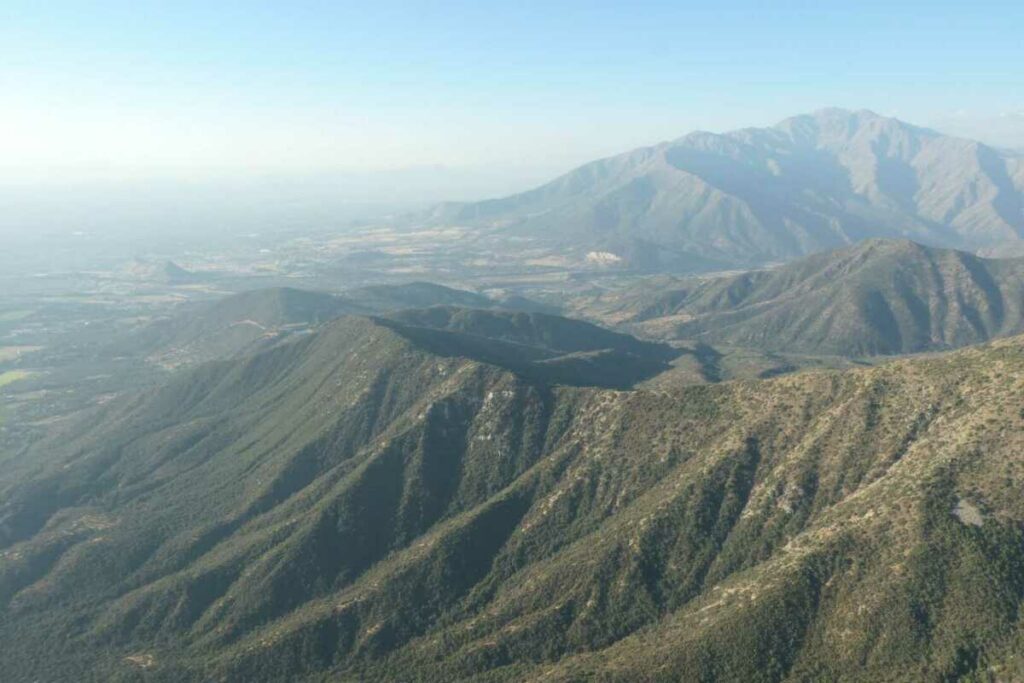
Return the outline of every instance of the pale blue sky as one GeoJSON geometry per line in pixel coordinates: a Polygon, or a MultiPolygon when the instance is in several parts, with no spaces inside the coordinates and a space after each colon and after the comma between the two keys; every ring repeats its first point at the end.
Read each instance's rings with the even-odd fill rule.
{"type": "Polygon", "coordinates": [[[257,1],[93,2],[5,0],[0,7],[0,165],[19,172],[57,167],[90,173],[145,169],[293,170],[390,168],[434,164],[552,170],[699,129],[721,130],[772,123],[786,116],[827,106],[864,107],[919,123],[984,132],[1006,124],[1010,138],[1024,123],[1024,75],[1024,1],[951,2],[600,2],[351,2],[257,1]]]}

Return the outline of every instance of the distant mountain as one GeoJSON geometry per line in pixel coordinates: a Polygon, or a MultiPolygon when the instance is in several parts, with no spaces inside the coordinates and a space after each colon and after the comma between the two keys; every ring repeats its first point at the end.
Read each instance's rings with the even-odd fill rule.
{"type": "Polygon", "coordinates": [[[763,350],[853,356],[907,353],[948,349],[1024,332],[1024,259],[984,259],[961,251],[930,248],[908,241],[870,240],[849,248],[813,255],[778,268],[704,279],[656,279],[606,298],[594,307],[602,316],[626,322],[628,327],[654,337],[689,339],[711,344],[726,344],[763,350]]]}
{"type": "Polygon", "coordinates": [[[259,353],[178,372],[164,388],[108,403],[0,470],[0,642],[0,669],[10,681],[388,681],[961,680],[1024,677],[1019,613],[1024,601],[1024,504],[1020,495],[1024,448],[1020,397],[1024,391],[1024,338],[1015,338],[941,357],[900,361],[867,370],[813,373],[656,392],[562,386],[482,360],[473,349],[531,349],[511,341],[473,346],[482,337],[446,328],[507,329],[504,322],[427,314],[434,327],[348,316],[259,353]]]}
{"type": "Polygon", "coordinates": [[[532,191],[495,200],[440,205],[427,219],[435,223],[470,225],[559,245],[578,254],[600,255],[601,262],[651,269],[703,269],[780,261],[874,237],[901,237],[947,247],[990,251],[1018,248],[1024,235],[1024,155],[921,128],[870,112],[828,109],[786,120],[768,129],[746,129],[724,134],[696,132],[679,139],[590,163],[532,191]]]}

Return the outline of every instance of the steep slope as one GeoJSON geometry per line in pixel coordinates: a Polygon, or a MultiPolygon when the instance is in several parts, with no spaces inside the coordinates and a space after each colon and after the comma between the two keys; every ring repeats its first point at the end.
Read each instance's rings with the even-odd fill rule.
{"type": "Polygon", "coordinates": [[[811,256],[778,268],[709,279],[656,280],[607,297],[590,307],[601,315],[634,324],[626,326],[654,337],[672,337],[767,350],[854,356],[906,353],[954,348],[1024,331],[1024,259],[983,259],[961,251],[928,248],[909,241],[869,240],[849,248],[811,256]]]}
{"type": "Polygon", "coordinates": [[[1022,675],[1019,610],[1024,592],[1024,506],[1018,493],[1024,473],[1024,339],[865,370],[815,373],[662,392],[560,387],[459,354],[429,351],[412,330],[459,337],[458,332],[362,318],[347,318],[254,356],[202,366],[137,399],[111,403],[74,430],[58,434],[0,475],[0,627],[0,664],[9,680],[422,680],[896,680],[948,680],[993,672],[1009,680],[1022,675]]]}
{"type": "Polygon", "coordinates": [[[1023,157],[1016,153],[992,149],[978,142],[954,138],[865,111],[826,109],[811,115],[797,116],[767,129],[746,129],[724,134],[698,132],[670,142],[594,162],[534,190],[502,199],[438,206],[429,220],[444,224],[468,224],[555,243],[582,253],[604,250],[620,257],[626,265],[651,268],[697,268],[715,263],[750,264],[787,259],[873,237],[905,237],[945,247],[998,250],[1018,244],[1024,235],[1024,184],[1019,173],[1023,157]]]}

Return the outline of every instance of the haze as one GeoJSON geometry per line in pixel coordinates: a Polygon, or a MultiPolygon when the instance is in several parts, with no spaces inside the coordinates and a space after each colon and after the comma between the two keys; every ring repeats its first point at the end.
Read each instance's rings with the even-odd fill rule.
{"type": "MultiPolygon", "coordinates": [[[[0,23],[0,164],[4,183],[178,176],[191,179],[259,174],[351,173],[440,166],[490,178],[467,188],[464,178],[413,191],[407,199],[476,198],[525,187],[591,159],[703,129],[718,131],[757,125],[825,106],[864,107],[926,125],[940,123],[995,144],[1020,145],[1024,86],[1021,3],[1007,1],[904,3],[774,3],[772,8],[747,0],[736,2],[551,3],[395,2],[364,3],[180,2],[171,5],[122,2],[7,2],[0,23]]],[[[353,188],[346,199],[379,199],[380,179],[372,190],[353,188]]]]}

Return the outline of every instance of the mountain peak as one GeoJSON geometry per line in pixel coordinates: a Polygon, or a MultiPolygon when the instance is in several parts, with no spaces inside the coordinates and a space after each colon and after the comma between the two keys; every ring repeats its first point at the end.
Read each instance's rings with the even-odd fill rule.
{"type": "Polygon", "coordinates": [[[839,107],[824,107],[810,113],[809,115],[820,120],[845,118],[863,121],[883,119],[889,119],[892,117],[887,117],[869,109],[864,108],[860,109],[850,109],[839,107]]]}
{"type": "Polygon", "coordinates": [[[850,109],[838,107],[824,107],[808,113],[800,114],[784,119],[781,123],[788,121],[803,119],[810,119],[823,124],[845,124],[854,123],[860,125],[872,122],[883,121],[892,121],[904,123],[898,119],[880,114],[872,110],[866,109],[850,109]]]}
{"type": "Polygon", "coordinates": [[[794,116],[782,121],[773,128],[788,134],[798,141],[829,145],[838,141],[847,142],[865,135],[869,141],[881,135],[889,137],[896,135],[905,136],[922,136],[933,137],[939,135],[933,131],[911,124],[894,117],[882,115],[867,109],[853,110],[831,107],[817,110],[811,113],[794,116]]]}

